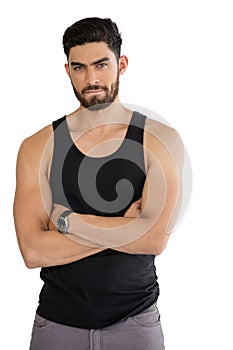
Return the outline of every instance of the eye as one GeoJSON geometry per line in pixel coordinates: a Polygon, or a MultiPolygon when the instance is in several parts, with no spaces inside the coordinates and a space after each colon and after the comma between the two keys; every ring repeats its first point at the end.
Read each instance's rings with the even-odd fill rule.
{"type": "Polygon", "coordinates": [[[79,66],[75,66],[72,68],[76,71],[79,71],[83,69],[84,67],[80,65],[79,66]]]}
{"type": "Polygon", "coordinates": [[[96,66],[99,68],[103,68],[107,67],[107,63],[100,63],[96,66]]]}

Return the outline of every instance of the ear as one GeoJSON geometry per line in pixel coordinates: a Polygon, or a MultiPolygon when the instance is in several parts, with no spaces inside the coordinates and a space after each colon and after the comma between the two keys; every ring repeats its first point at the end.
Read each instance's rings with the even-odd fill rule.
{"type": "Polygon", "coordinates": [[[120,57],[119,60],[119,73],[120,75],[124,73],[127,68],[128,64],[128,58],[124,55],[120,57]]]}
{"type": "Polygon", "coordinates": [[[65,66],[66,72],[69,77],[70,77],[70,75],[69,64],[67,63],[63,66],[65,66]]]}

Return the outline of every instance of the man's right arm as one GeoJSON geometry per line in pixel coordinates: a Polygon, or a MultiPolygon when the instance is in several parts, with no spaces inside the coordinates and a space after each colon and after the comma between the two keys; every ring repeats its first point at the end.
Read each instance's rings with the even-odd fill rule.
{"type": "Polygon", "coordinates": [[[41,161],[46,145],[48,139],[47,135],[51,134],[51,131],[44,129],[45,130],[25,140],[22,144],[19,151],[16,170],[16,188],[14,204],[14,218],[17,237],[20,250],[26,265],[29,268],[44,267],[67,264],[97,253],[106,249],[104,248],[95,248],[77,243],[55,230],[49,230],[49,217],[52,207],[52,197],[46,169],[45,162],[41,161]]]}

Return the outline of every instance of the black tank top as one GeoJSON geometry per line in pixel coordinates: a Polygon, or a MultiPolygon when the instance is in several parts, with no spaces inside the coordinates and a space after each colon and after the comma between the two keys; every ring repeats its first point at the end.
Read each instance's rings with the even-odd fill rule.
{"type": "MultiPolygon", "coordinates": [[[[80,328],[95,329],[106,327],[143,311],[158,300],[159,290],[154,262],[155,255],[139,254],[129,254],[111,249],[105,250],[69,264],[42,268],[40,275],[44,283],[40,295],[37,313],[41,316],[55,322],[80,328]]],[[[144,128],[146,116],[134,111],[131,118],[125,138],[117,151],[106,157],[90,157],[83,154],[73,142],[67,126],[66,116],[53,122],[54,134],[54,148],[50,179],[53,199],[53,203],[59,203],[79,213],[106,216],[123,216],[132,203],[141,197],[146,175],[144,160],[143,143],[144,128]],[[80,167],[85,157],[86,164],[84,170],[80,167]],[[79,178],[79,172],[84,173],[79,178]]]]}

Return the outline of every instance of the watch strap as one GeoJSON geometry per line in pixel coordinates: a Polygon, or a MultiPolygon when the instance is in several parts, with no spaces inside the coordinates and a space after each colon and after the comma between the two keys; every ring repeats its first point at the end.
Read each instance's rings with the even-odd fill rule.
{"type": "Polygon", "coordinates": [[[60,217],[65,218],[66,217],[74,211],[71,210],[65,210],[60,216],[60,217]]]}

